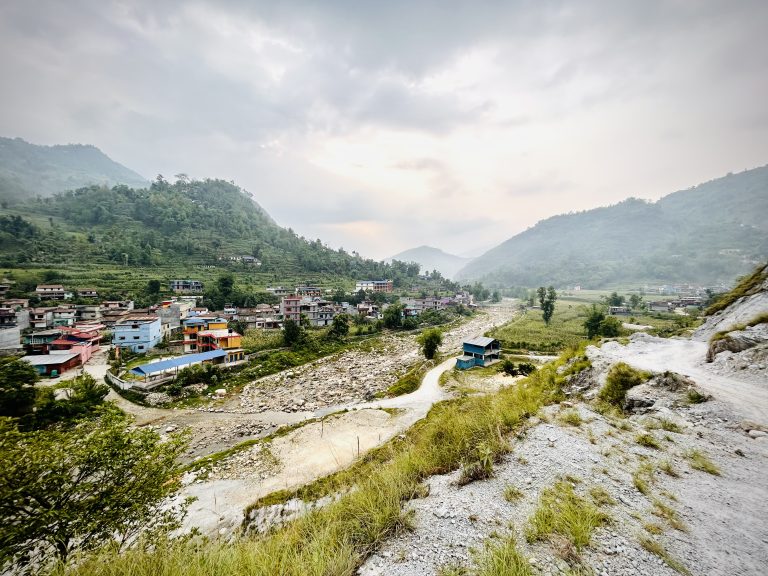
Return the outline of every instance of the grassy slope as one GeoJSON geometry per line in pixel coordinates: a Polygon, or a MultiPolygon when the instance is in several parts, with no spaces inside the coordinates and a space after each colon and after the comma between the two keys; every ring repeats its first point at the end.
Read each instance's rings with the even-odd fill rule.
{"type": "Polygon", "coordinates": [[[543,405],[559,398],[557,368],[564,360],[548,365],[517,386],[489,396],[465,398],[444,402],[435,406],[426,418],[410,429],[403,439],[395,439],[353,467],[354,473],[346,471],[311,484],[313,497],[355,486],[355,490],[347,492],[339,501],[299,519],[266,535],[240,538],[233,543],[213,542],[200,543],[184,542],[163,543],[152,551],[133,550],[120,554],[107,549],[62,573],[91,574],[146,576],[181,575],[190,576],[216,574],[268,574],[281,576],[306,575],[351,575],[355,569],[382,541],[408,525],[408,520],[402,509],[402,502],[418,495],[420,482],[430,475],[454,470],[463,465],[468,466],[490,453],[498,457],[509,449],[505,435],[525,424],[526,419],[543,405]]]}

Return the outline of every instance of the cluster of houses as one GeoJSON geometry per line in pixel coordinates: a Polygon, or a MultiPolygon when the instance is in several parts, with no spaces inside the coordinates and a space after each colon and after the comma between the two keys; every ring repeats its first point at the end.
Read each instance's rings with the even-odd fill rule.
{"type": "MultiPolygon", "coordinates": [[[[359,316],[371,321],[379,320],[387,306],[367,300],[357,304],[334,302],[323,297],[325,291],[316,286],[304,285],[293,288],[271,287],[266,290],[281,299],[278,305],[262,304],[246,308],[227,305],[222,311],[212,312],[198,305],[199,294],[204,290],[201,280],[171,280],[169,287],[177,296],[145,309],[136,309],[132,301],[99,301],[96,289],[81,289],[71,293],[63,285],[41,284],[36,287],[35,295],[52,306],[30,306],[30,299],[6,299],[9,284],[0,284],[0,354],[25,354],[22,359],[33,365],[41,375],[56,376],[85,363],[99,348],[105,335],[111,335],[111,343],[118,352],[129,350],[134,353],[146,353],[164,342],[184,353],[184,361],[170,368],[202,362],[233,364],[245,361],[241,334],[230,328],[234,322],[244,329],[282,329],[284,321],[290,319],[298,323],[305,322],[314,327],[330,326],[337,315],[359,316]],[[69,303],[75,293],[92,301],[84,304],[69,303]]],[[[439,311],[459,304],[473,306],[472,295],[462,292],[450,298],[403,298],[404,316],[415,317],[427,311],[439,311]]],[[[364,280],[356,283],[356,291],[392,292],[392,280],[364,280]]],[[[139,372],[146,377],[156,368],[146,365],[139,372]]]]}

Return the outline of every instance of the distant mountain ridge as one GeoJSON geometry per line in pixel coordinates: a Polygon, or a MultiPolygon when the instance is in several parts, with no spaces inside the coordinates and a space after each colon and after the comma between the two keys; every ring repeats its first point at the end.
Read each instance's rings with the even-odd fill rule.
{"type": "Polygon", "coordinates": [[[75,144],[44,146],[32,144],[20,138],[8,138],[0,137],[0,199],[16,201],[40,196],[47,197],[59,192],[76,189],[94,184],[111,186],[123,184],[133,187],[144,187],[150,184],[147,179],[128,168],[111,159],[95,146],[75,144]]]}
{"type": "Polygon", "coordinates": [[[388,262],[395,260],[406,262],[418,262],[421,266],[422,272],[437,270],[446,278],[452,278],[458,271],[473,259],[462,257],[447,253],[437,248],[424,245],[419,247],[413,248],[399,253],[386,260],[388,262]]]}
{"type": "Polygon", "coordinates": [[[467,265],[455,277],[462,280],[483,280],[494,285],[536,286],[546,284],[561,286],[576,284],[594,288],[629,282],[697,282],[702,283],[729,282],[737,275],[745,273],[768,256],[768,165],[736,174],[730,174],[689,189],[669,194],[654,203],[637,199],[628,199],[616,205],[548,218],[490,250],[467,265]]]}

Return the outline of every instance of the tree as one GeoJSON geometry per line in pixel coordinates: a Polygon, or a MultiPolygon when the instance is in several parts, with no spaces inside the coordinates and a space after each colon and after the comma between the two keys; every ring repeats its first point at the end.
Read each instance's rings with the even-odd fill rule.
{"type": "Polygon", "coordinates": [[[643,301],[643,299],[640,295],[636,294],[632,294],[629,298],[629,301],[631,308],[636,309],[640,307],[643,301]]]}
{"type": "Polygon", "coordinates": [[[555,289],[551,286],[545,289],[543,286],[537,289],[538,298],[541,308],[544,321],[548,325],[554,313],[555,303],[557,296],[555,289]]]}
{"type": "Polygon", "coordinates": [[[606,303],[610,306],[620,306],[624,305],[624,297],[620,295],[614,291],[606,298],[606,303]]]}
{"type": "Polygon", "coordinates": [[[616,317],[612,316],[609,316],[602,320],[599,326],[599,332],[601,336],[606,337],[617,337],[621,334],[622,326],[620,321],[616,317]]]}
{"type": "Polygon", "coordinates": [[[235,281],[234,275],[228,273],[220,276],[217,280],[217,284],[218,290],[223,297],[225,298],[229,297],[232,292],[234,287],[235,281]]]}
{"type": "Polygon", "coordinates": [[[497,303],[501,301],[501,296],[499,290],[494,290],[491,296],[491,302],[493,303],[497,303]]]}
{"type": "Polygon", "coordinates": [[[383,315],[384,327],[391,329],[401,328],[403,324],[403,305],[399,303],[391,305],[384,310],[383,315]]]}
{"type": "Polygon", "coordinates": [[[426,359],[431,360],[435,357],[438,349],[442,342],[442,334],[440,330],[435,328],[427,329],[422,332],[417,339],[417,341],[421,346],[426,359]]]}
{"type": "Polygon", "coordinates": [[[284,345],[288,347],[295,347],[299,345],[304,341],[306,334],[304,328],[293,320],[291,319],[286,319],[283,324],[283,337],[284,345]]]}
{"type": "Polygon", "coordinates": [[[593,304],[590,312],[584,322],[584,326],[587,331],[587,337],[591,339],[597,336],[600,332],[600,324],[605,319],[605,315],[602,309],[593,304]]]}
{"type": "Polygon", "coordinates": [[[349,334],[349,317],[345,314],[340,314],[334,317],[331,327],[328,333],[329,337],[339,340],[343,340],[349,334]]]}
{"type": "Polygon", "coordinates": [[[147,287],[147,294],[156,294],[160,292],[161,285],[160,281],[156,279],[148,280],[147,287]]]}
{"type": "Polygon", "coordinates": [[[19,431],[12,419],[0,418],[0,523],[3,527],[3,535],[0,539],[0,567],[44,564],[55,558],[65,562],[74,550],[91,550],[109,541],[122,548],[140,534],[146,535],[177,528],[186,507],[168,508],[165,500],[180,488],[181,467],[177,460],[187,447],[187,435],[176,435],[163,442],[157,432],[146,428],[132,428],[127,416],[111,411],[94,420],[84,420],[72,428],[57,428],[26,433],[19,431]]]}
{"type": "Polygon", "coordinates": [[[0,358],[0,416],[19,418],[31,413],[34,406],[36,393],[34,385],[38,378],[38,374],[31,364],[14,357],[0,358]]]}

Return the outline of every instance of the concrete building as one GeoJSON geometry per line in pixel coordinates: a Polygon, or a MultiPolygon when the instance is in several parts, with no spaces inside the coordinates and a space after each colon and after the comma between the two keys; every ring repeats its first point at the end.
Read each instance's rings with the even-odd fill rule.
{"type": "Polygon", "coordinates": [[[161,340],[161,321],[159,317],[155,316],[137,316],[118,321],[112,328],[113,334],[112,342],[114,346],[121,348],[128,348],[134,352],[139,353],[143,353],[155,347],[161,340]]]}
{"type": "Polygon", "coordinates": [[[189,279],[185,280],[171,280],[169,286],[172,291],[178,293],[182,292],[189,293],[200,293],[204,291],[203,283],[198,280],[192,280],[189,279]]]}
{"type": "Polygon", "coordinates": [[[51,285],[41,284],[36,287],[35,294],[42,300],[64,300],[66,296],[66,292],[63,285],[51,285]]]}
{"type": "Polygon", "coordinates": [[[365,291],[390,293],[393,292],[393,280],[361,280],[356,282],[355,292],[359,292],[361,290],[365,291]]]}
{"type": "Polygon", "coordinates": [[[284,321],[285,320],[291,320],[297,323],[300,323],[301,307],[301,301],[303,299],[299,296],[286,296],[282,298],[280,305],[280,313],[284,321]]]}
{"type": "Polygon", "coordinates": [[[463,355],[456,360],[456,367],[460,369],[467,369],[476,366],[487,366],[500,360],[500,356],[501,346],[499,341],[495,339],[481,336],[463,342],[463,355]]]}

